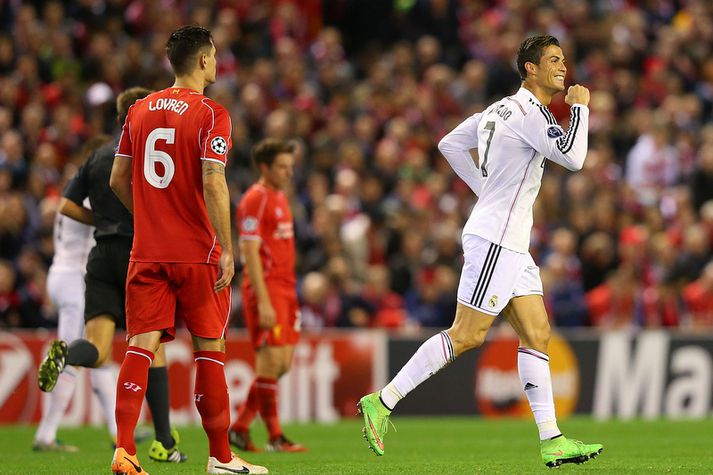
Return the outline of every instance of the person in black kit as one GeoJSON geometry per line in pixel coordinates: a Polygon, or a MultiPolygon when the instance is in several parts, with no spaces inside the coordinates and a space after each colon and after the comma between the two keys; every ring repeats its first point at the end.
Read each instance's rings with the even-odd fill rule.
{"type": "MultiPolygon", "coordinates": [[[[59,208],[60,213],[83,223],[95,226],[94,236],[97,243],[90,252],[87,263],[85,299],[85,339],[77,339],[69,345],[60,340],[55,340],[39,369],[38,380],[42,391],[51,391],[65,366],[100,367],[110,355],[115,327],[125,328],[125,293],[126,279],[133,238],[133,217],[108,186],[115,153],[115,143],[109,143],[99,148],[91,155],[66,187],[59,208]],[[92,209],[84,207],[83,202],[88,197],[92,209]]],[[[188,458],[178,450],[178,432],[170,428],[168,378],[164,348],[162,344],[150,369],[146,397],[153,419],[156,437],[149,450],[149,457],[156,461],[181,463],[188,458]]],[[[135,101],[148,95],[151,91],[143,88],[135,87],[126,90],[119,95],[116,101],[119,125],[123,125],[129,109],[135,101]]]]}

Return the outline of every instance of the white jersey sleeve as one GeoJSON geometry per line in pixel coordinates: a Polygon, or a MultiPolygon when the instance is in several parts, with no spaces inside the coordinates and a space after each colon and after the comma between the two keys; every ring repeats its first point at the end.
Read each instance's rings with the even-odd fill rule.
{"type": "Polygon", "coordinates": [[[537,103],[535,108],[539,113],[528,114],[524,120],[524,126],[519,131],[522,135],[523,139],[539,153],[548,159],[572,171],[581,170],[586,157],[588,145],[588,122],[589,110],[587,106],[578,104],[571,107],[570,114],[570,124],[566,133],[558,123],[547,107],[537,103]]]}
{"type": "Polygon", "coordinates": [[[478,139],[477,130],[482,113],[477,113],[462,122],[439,142],[438,147],[441,152],[457,175],[462,179],[477,196],[480,195],[482,184],[482,176],[480,171],[474,162],[470,152],[473,149],[477,149],[478,145],[478,139]]]}

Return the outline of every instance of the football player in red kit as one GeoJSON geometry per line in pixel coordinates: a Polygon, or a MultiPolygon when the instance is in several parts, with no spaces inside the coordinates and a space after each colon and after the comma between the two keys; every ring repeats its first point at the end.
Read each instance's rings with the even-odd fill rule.
{"type": "Polygon", "coordinates": [[[138,462],[133,434],[147,383],[147,372],[160,342],[174,339],[176,315],[183,319],[192,336],[196,366],[195,403],[209,442],[207,473],[267,473],[267,468],[250,464],[231,453],[228,440],[229,401],[224,372],[225,350],[224,338],[230,310],[230,285],[234,272],[228,191],[225,175],[227,153],[231,146],[231,122],[227,110],[203,94],[204,88],[216,80],[216,51],[210,31],[198,26],[184,26],[173,32],[167,43],[167,54],[175,74],[174,86],[151,94],[130,108],[122,132],[111,175],[110,186],[133,215],[135,232],[127,279],[126,310],[128,348],[118,376],[116,412],[118,438],[112,466],[113,473],[144,473],[138,462]]]}
{"type": "Polygon", "coordinates": [[[241,200],[237,212],[241,257],[245,267],[243,287],[244,316],[255,352],[256,374],[245,403],[239,410],[238,419],[230,429],[230,442],[242,450],[256,450],[249,436],[249,428],[258,411],[269,432],[268,451],[289,452],[301,452],[306,450],[304,446],[294,443],[284,436],[278,417],[277,404],[278,379],[290,368],[294,347],[299,338],[299,306],[296,292],[295,249],[292,214],[284,189],[291,183],[294,161],[294,144],[276,139],[265,139],[253,149],[253,160],[260,173],[259,181],[249,188],[241,200]]]}

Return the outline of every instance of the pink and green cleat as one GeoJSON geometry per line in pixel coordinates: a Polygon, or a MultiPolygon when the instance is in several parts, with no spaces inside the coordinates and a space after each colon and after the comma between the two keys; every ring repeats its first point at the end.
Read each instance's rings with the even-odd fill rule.
{"type": "Polygon", "coordinates": [[[573,463],[580,464],[594,458],[603,451],[603,446],[600,444],[586,444],[576,440],[568,439],[562,435],[553,439],[541,441],[541,454],[544,464],[551,468],[556,468],[565,463],[573,463]]]}
{"type": "Polygon", "coordinates": [[[358,413],[363,415],[365,425],[363,429],[364,438],[366,439],[370,447],[378,457],[384,455],[384,437],[388,430],[389,420],[391,411],[382,403],[378,391],[367,395],[361,398],[357,405],[358,413]]]}

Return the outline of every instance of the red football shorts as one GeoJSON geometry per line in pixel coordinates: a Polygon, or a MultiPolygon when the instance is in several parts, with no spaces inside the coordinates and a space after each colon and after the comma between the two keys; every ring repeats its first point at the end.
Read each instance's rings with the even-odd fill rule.
{"type": "Polygon", "coordinates": [[[298,343],[300,331],[299,306],[295,286],[282,286],[268,285],[268,292],[274,309],[276,313],[276,325],[271,329],[263,329],[259,327],[259,317],[257,300],[251,288],[244,286],[243,290],[244,316],[253,346],[257,349],[263,346],[273,346],[294,345],[298,343]]]}
{"type": "Polygon", "coordinates": [[[192,335],[209,339],[224,338],[231,306],[231,289],[226,289],[216,294],[213,289],[219,270],[218,266],[209,264],[130,262],[127,275],[126,294],[127,339],[135,335],[153,331],[163,331],[161,342],[170,341],[175,337],[176,318],[181,318],[192,335]]]}

